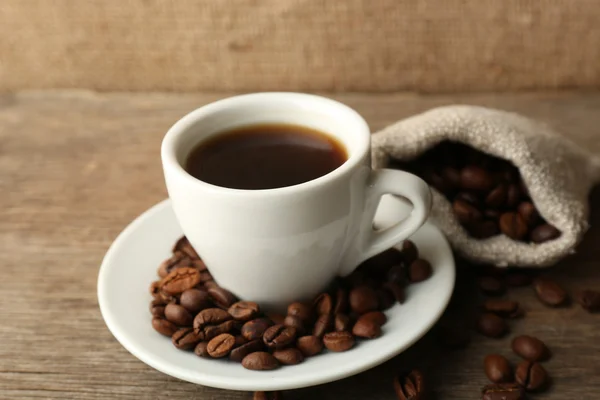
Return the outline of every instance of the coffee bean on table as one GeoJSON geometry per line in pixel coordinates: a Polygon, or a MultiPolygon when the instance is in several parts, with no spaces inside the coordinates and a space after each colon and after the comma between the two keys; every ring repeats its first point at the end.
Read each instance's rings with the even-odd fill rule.
{"type": "Polygon", "coordinates": [[[323,343],[326,348],[332,351],[337,352],[341,352],[346,351],[353,347],[355,340],[353,336],[350,332],[344,331],[339,332],[331,332],[324,335],[323,339],[323,343]]]}
{"type": "Polygon", "coordinates": [[[202,341],[197,344],[194,349],[194,352],[197,356],[205,358],[210,358],[210,354],[209,354],[207,349],[208,345],[208,342],[204,341],[202,341]]]}
{"type": "Polygon", "coordinates": [[[179,294],[186,290],[190,289],[200,283],[200,273],[195,268],[183,267],[184,268],[179,268],[172,271],[164,278],[160,282],[160,287],[161,291],[169,295],[174,295],[179,294]]]}
{"type": "Polygon", "coordinates": [[[477,329],[482,335],[493,338],[498,338],[504,336],[508,331],[508,327],[505,321],[500,317],[494,314],[490,313],[483,313],[479,318],[477,324],[477,329]]]}
{"type": "Polygon", "coordinates": [[[275,357],[269,353],[260,351],[251,353],[245,356],[242,361],[242,366],[247,369],[254,370],[272,370],[278,367],[279,363],[275,357]]]}
{"type": "Polygon", "coordinates": [[[395,377],[393,384],[398,400],[424,400],[426,399],[423,373],[417,370],[414,370],[407,373],[400,374],[399,376],[395,377]]]}
{"type": "Polygon", "coordinates": [[[345,314],[336,314],[334,318],[334,329],[337,331],[348,331],[352,328],[350,317],[345,314]]]}
{"type": "Polygon", "coordinates": [[[216,287],[208,289],[208,294],[214,304],[218,307],[223,309],[227,309],[233,304],[237,301],[236,297],[230,292],[223,288],[219,287],[216,287]]]}
{"type": "Polygon", "coordinates": [[[568,294],[558,283],[553,280],[546,278],[539,277],[533,281],[533,285],[538,298],[545,304],[550,306],[555,307],[561,306],[566,304],[568,300],[568,294]]]}
{"type": "Polygon", "coordinates": [[[296,339],[297,332],[295,328],[282,325],[275,325],[270,327],[264,332],[263,337],[263,341],[266,346],[270,349],[281,349],[293,343],[296,339]]]}
{"type": "Polygon", "coordinates": [[[293,347],[283,349],[274,351],[273,355],[281,364],[286,365],[293,365],[301,363],[305,359],[302,353],[298,348],[293,347]]]}
{"type": "Polygon", "coordinates": [[[303,303],[295,302],[288,305],[287,312],[288,316],[294,316],[298,318],[307,325],[312,321],[313,317],[313,313],[311,307],[303,303]]]}
{"type": "Polygon", "coordinates": [[[482,219],[482,215],[480,211],[476,207],[469,203],[465,201],[459,199],[454,201],[452,206],[455,215],[459,222],[464,225],[468,225],[473,223],[482,219]]]}
{"type": "Polygon", "coordinates": [[[161,318],[152,318],[152,324],[153,328],[162,335],[171,337],[177,330],[177,326],[171,322],[165,319],[161,318]]]}
{"type": "Polygon", "coordinates": [[[230,320],[217,325],[213,325],[205,326],[203,330],[204,335],[204,339],[208,341],[215,337],[224,333],[230,333],[235,327],[236,321],[230,320]]]}
{"type": "Polygon", "coordinates": [[[483,305],[483,309],[487,312],[490,312],[503,317],[511,317],[515,314],[519,307],[519,303],[515,301],[491,299],[492,300],[486,300],[483,305]]]}
{"type": "Polygon", "coordinates": [[[236,362],[241,362],[248,354],[264,350],[264,345],[262,340],[258,339],[246,343],[231,350],[229,355],[229,359],[236,362]]]}
{"type": "Polygon", "coordinates": [[[313,328],[313,335],[318,337],[322,337],[328,332],[332,330],[333,326],[332,316],[323,314],[318,317],[313,328]]]}
{"type": "Polygon", "coordinates": [[[548,381],[548,377],[547,373],[540,363],[528,361],[522,361],[517,367],[515,373],[515,381],[528,391],[537,391],[545,388],[548,381]]]}
{"type": "Polygon", "coordinates": [[[521,386],[517,384],[513,383],[505,383],[503,384],[493,384],[484,386],[482,390],[482,400],[526,400],[526,396],[525,392],[521,386]]]}
{"type": "Polygon", "coordinates": [[[165,317],[164,313],[165,307],[165,305],[163,301],[159,299],[153,299],[150,305],[150,311],[153,317],[161,318],[165,317]]]}
{"type": "Polygon", "coordinates": [[[229,314],[236,320],[241,321],[247,321],[252,319],[256,317],[260,311],[258,304],[254,302],[246,301],[240,301],[231,305],[228,310],[229,314]]]}
{"type": "Polygon", "coordinates": [[[316,336],[311,335],[309,336],[303,336],[298,339],[296,344],[297,348],[301,351],[304,356],[307,357],[313,356],[321,352],[323,348],[323,343],[321,339],[316,336]]]}
{"type": "Polygon", "coordinates": [[[348,294],[346,290],[342,288],[338,288],[336,291],[334,307],[333,312],[333,314],[346,313],[348,309],[348,294]]]}
{"type": "Polygon", "coordinates": [[[485,373],[489,380],[494,383],[505,383],[513,381],[513,372],[508,360],[504,357],[498,354],[489,354],[484,359],[484,367],[485,373]]]}
{"type": "Polygon", "coordinates": [[[285,315],[277,313],[265,313],[266,317],[270,319],[274,324],[283,324],[286,317],[285,315]]]}
{"type": "Polygon", "coordinates": [[[526,335],[522,335],[514,338],[511,345],[513,352],[528,361],[543,361],[547,359],[550,354],[548,349],[542,341],[534,337],[526,335]]]}
{"type": "Polygon", "coordinates": [[[484,294],[489,295],[500,295],[502,294],[507,290],[502,280],[494,277],[488,276],[483,277],[479,278],[478,284],[480,289],[484,294]]]}
{"type": "Polygon", "coordinates": [[[418,259],[409,265],[409,278],[410,282],[415,283],[423,281],[429,278],[432,273],[432,269],[431,265],[427,260],[423,259],[418,259]]]}
{"type": "Polygon", "coordinates": [[[199,335],[194,332],[193,328],[182,328],[175,332],[172,336],[172,342],[175,347],[182,350],[186,350],[191,349],[195,347],[197,343],[203,340],[203,336],[199,335]]]}
{"type": "Polygon", "coordinates": [[[600,312],[600,291],[590,290],[580,290],[575,294],[575,299],[581,306],[583,308],[589,312],[600,312]]]}
{"type": "Polygon", "coordinates": [[[362,285],[355,288],[350,291],[349,298],[349,303],[352,311],[359,315],[367,312],[377,310],[378,306],[378,302],[377,295],[374,289],[366,285],[362,285]]]}
{"type": "Polygon", "coordinates": [[[166,319],[175,324],[179,326],[191,326],[193,321],[193,317],[185,308],[177,304],[171,303],[166,306],[164,310],[166,319]]]}
{"type": "Polygon", "coordinates": [[[553,226],[549,224],[542,224],[532,230],[530,234],[530,238],[533,243],[542,243],[558,238],[561,234],[559,230],[553,226]]]}
{"type": "Polygon", "coordinates": [[[214,358],[221,358],[227,356],[233,348],[235,344],[235,339],[233,335],[226,333],[217,336],[212,339],[208,342],[207,350],[210,356],[214,358]]]}
{"type": "Polygon", "coordinates": [[[500,231],[504,234],[510,238],[514,240],[522,240],[526,238],[528,230],[526,222],[523,219],[520,214],[513,212],[506,212],[500,216],[499,223],[500,231]]]}
{"type": "MultiPolygon", "coordinates": [[[[396,283],[392,282],[387,282],[382,285],[382,289],[391,293],[395,300],[396,301],[401,304],[404,303],[405,299],[405,292],[404,287],[396,283]]],[[[383,304],[381,308],[383,309],[383,304]]],[[[380,298],[379,295],[378,298],[380,298]]]]}
{"type": "Polygon", "coordinates": [[[505,282],[508,286],[513,287],[521,287],[530,285],[532,282],[532,278],[529,274],[521,272],[509,272],[505,278],[505,282]]]}
{"type": "Polygon", "coordinates": [[[419,257],[419,252],[417,247],[413,242],[409,240],[405,240],[403,243],[401,252],[404,263],[408,265],[412,263],[414,261],[419,257]]]}
{"type": "Polygon", "coordinates": [[[332,315],[333,307],[333,301],[331,297],[328,293],[321,293],[314,301],[314,308],[317,315],[332,315]]]}
{"type": "Polygon", "coordinates": [[[364,318],[364,316],[369,314],[365,314],[357,320],[352,329],[352,334],[358,337],[364,338],[371,339],[381,336],[381,325],[376,322],[376,319],[372,318],[364,318]]]}
{"type": "Polygon", "coordinates": [[[206,326],[213,325],[218,325],[224,322],[228,321],[232,319],[228,312],[219,308],[209,308],[201,311],[197,314],[193,321],[193,326],[196,333],[203,331],[206,326]]]}
{"type": "Polygon", "coordinates": [[[199,289],[193,288],[194,289],[189,289],[181,293],[179,304],[184,307],[192,314],[196,314],[202,310],[208,308],[212,307],[212,302],[211,304],[210,298],[207,292],[199,289]]]}
{"type": "Polygon", "coordinates": [[[258,339],[262,339],[264,332],[273,324],[270,319],[264,318],[259,318],[247,322],[242,326],[241,333],[248,341],[250,341],[258,339]]]}
{"type": "Polygon", "coordinates": [[[283,400],[283,396],[281,392],[280,391],[268,392],[260,391],[256,391],[253,396],[253,400],[283,400]]]}

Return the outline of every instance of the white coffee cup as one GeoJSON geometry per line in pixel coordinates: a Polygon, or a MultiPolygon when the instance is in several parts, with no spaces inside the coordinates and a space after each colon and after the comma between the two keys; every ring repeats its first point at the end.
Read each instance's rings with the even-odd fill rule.
{"type": "Polygon", "coordinates": [[[162,143],[161,155],[167,188],[177,219],[190,242],[205,261],[217,283],[240,298],[255,301],[267,307],[278,308],[290,302],[309,299],[327,286],[336,276],[349,274],[363,261],[395,245],[415,232],[427,219],[431,202],[429,186],[418,177],[398,170],[371,170],[370,165],[370,131],[366,122],[356,111],[336,101],[318,96],[298,93],[258,93],[232,97],[209,104],[188,114],[169,129],[162,143]],[[340,167],[321,177],[298,185],[266,190],[238,190],[211,185],[192,177],[183,167],[191,150],[202,141],[236,127],[266,123],[280,123],[300,125],[318,130],[334,137],[345,146],[349,158],[340,167]],[[406,219],[383,231],[374,232],[372,222],[380,197],[387,193],[403,196],[413,204],[412,213],[406,219]]]}

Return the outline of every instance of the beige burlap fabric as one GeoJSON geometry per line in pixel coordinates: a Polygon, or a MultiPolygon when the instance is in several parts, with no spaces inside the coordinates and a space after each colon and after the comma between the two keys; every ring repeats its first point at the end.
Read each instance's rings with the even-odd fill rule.
{"type": "Polygon", "coordinates": [[[551,265],[563,257],[573,252],[588,228],[588,192],[600,178],[600,160],[556,133],[549,127],[543,124],[513,113],[473,106],[448,106],[434,109],[416,116],[400,121],[374,134],[372,140],[372,158],[375,169],[385,167],[391,159],[410,161],[428,149],[445,140],[461,142],[487,153],[510,161],[518,167],[532,199],[542,216],[562,232],[560,238],[541,244],[516,242],[501,234],[481,241],[470,237],[454,217],[450,204],[445,197],[433,189],[434,204],[431,218],[439,226],[453,246],[459,253],[472,261],[490,263],[500,266],[525,266],[542,267],[551,265]]]}

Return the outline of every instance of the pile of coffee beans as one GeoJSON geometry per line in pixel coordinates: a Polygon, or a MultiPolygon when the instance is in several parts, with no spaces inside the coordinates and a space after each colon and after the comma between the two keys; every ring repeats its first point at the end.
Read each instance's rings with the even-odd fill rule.
{"type": "MultiPolygon", "coordinates": [[[[311,303],[293,302],[287,308],[287,315],[264,313],[256,302],[239,301],[233,294],[217,285],[205,264],[184,236],[174,246],[172,256],[160,264],[158,271],[160,279],[151,284],[150,289],[153,299],[150,305],[152,325],[157,332],[169,337],[176,349],[192,351],[199,357],[236,361],[249,370],[271,370],[283,365],[299,364],[307,357],[315,356],[325,349],[335,352],[348,351],[359,341],[377,338],[382,334],[382,326],[388,321],[383,311],[405,300],[405,288],[407,284],[426,280],[432,273],[431,265],[419,256],[417,247],[410,241],[405,241],[401,250],[391,249],[368,260],[347,277],[334,282],[328,291],[320,294],[311,303]]],[[[255,398],[279,398],[279,394],[256,392],[255,398]]]]}
{"type": "Polygon", "coordinates": [[[456,218],[471,236],[478,239],[485,239],[501,233],[514,240],[537,243],[542,243],[560,237],[559,230],[545,221],[540,215],[531,200],[517,168],[509,162],[486,154],[460,143],[445,141],[426,152],[417,159],[409,163],[394,162],[391,166],[413,173],[421,177],[446,197],[451,203],[456,218]]]}

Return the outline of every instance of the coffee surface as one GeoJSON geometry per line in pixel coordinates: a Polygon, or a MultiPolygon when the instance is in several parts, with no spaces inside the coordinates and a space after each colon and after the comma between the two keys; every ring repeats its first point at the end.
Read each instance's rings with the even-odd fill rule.
{"type": "Polygon", "coordinates": [[[257,190],[279,188],[303,183],[327,174],[342,165],[348,159],[345,147],[334,138],[322,132],[301,126],[281,124],[267,124],[242,127],[218,134],[200,143],[190,154],[184,167],[191,175],[200,180],[211,184],[227,188],[257,190]]]}

